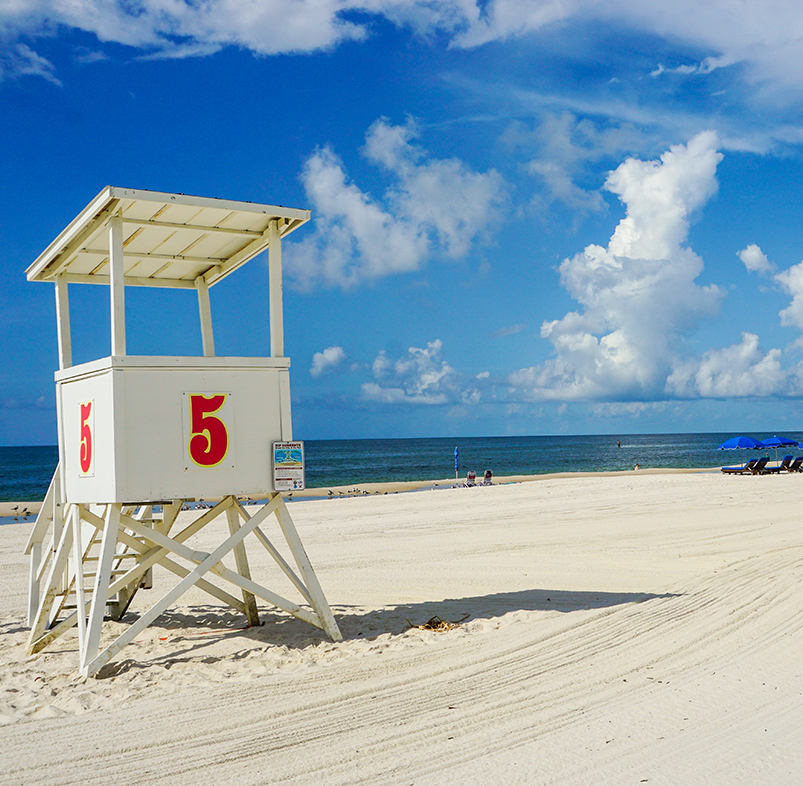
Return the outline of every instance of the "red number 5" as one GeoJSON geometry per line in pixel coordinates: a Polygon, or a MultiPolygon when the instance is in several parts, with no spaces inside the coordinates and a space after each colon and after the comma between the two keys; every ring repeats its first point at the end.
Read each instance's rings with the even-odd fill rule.
{"type": "Polygon", "coordinates": [[[80,404],[80,466],[83,474],[87,474],[91,468],[92,462],[92,432],[89,420],[92,410],[93,402],[91,401],[85,404],[80,404]]]}
{"type": "Polygon", "coordinates": [[[227,394],[219,394],[208,397],[190,394],[190,437],[188,447],[190,457],[198,465],[202,467],[213,467],[221,463],[227,455],[229,446],[229,436],[225,423],[219,418],[213,415],[225,405],[227,394]]]}

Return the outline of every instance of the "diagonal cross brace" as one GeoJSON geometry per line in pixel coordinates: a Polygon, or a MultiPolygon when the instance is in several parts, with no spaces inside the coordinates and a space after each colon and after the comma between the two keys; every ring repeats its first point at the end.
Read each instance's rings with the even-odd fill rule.
{"type": "MultiPolygon", "coordinates": [[[[227,568],[218,561],[206,570],[209,571],[281,609],[317,627],[325,629],[321,621],[316,614],[306,610],[294,603],[227,568]]],[[[138,535],[157,544],[166,550],[173,551],[182,558],[200,565],[210,556],[206,553],[194,550],[132,520],[128,519],[124,524],[138,535]]],[[[250,531],[255,530],[260,523],[283,504],[282,497],[278,497],[264,505],[254,517],[248,518],[243,526],[250,531]]]]}
{"type": "MultiPolygon", "coordinates": [[[[232,534],[210,554],[195,551],[152,529],[141,525],[132,519],[126,519],[125,526],[145,538],[192,561],[202,556],[200,563],[103,651],[83,665],[81,671],[83,676],[94,675],[119,651],[201,578],[206,573],[216,568],[225,555],[231,551],[269,515],[283,504],[281,496],[277,495],[271,501],[262,507],[258,513],[232,534]]],[[[286,602],[289,612],[321,627],[319,619],[314,615],[227,569],[219,566],[215,572],[241,587],[283,608],[286,602]]]]}

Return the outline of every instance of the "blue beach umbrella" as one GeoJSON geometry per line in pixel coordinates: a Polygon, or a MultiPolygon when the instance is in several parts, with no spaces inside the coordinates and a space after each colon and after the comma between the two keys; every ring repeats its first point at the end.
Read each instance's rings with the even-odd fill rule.
{"type": "Polygon", "coordinates": [[[738,436],[725,441],[717,448],[721,450],[740,449],[757,449],[765,447],[763,443],[748,436],[738,436]]]}
{"type": "Polygon", "coordinates": [[[789,438],[773,436],[762,441],[761,446],[770,448],[791,447],[797,447],[799,443],[796,441],[789,438]]]}
{"type": "Polygon", "coordinates": [[[457,481],[459,470],[459,453],[458,448],[456,445],[454,452],[455,466],[454,464],[455,474],[455,478],[457,481]]]}
{"type": "Polygon", "coordinates": [[[778,456],[778,448],[783,447],[798,447],[798,442],[789,438],[774,436],[761,441],[761,448],[771,448],[775,450],[776,460],[778,456]]]}

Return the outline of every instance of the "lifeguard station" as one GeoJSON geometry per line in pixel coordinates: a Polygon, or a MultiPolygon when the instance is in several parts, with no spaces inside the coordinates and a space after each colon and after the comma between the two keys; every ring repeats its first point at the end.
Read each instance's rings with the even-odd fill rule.
{"type": "Polygon", "coordinates": [[[29,652],[35,654],[75,625],[78,631],[80,672],[91,676],[192,586],[197,587],[245,615],[251,625],[259,624],[256,597],[324,630],[334,641],[342,638],[280,492],[303,484],[302,445],[292,442],[288,359],[283,350],[281,240],[310,219],[310,211],[242,202],[106,187],[59,235],[26,271],[28,280],[55,283],[60,370],[55,374],[60,461],[25,550],[30,556],[29,609],[29,652]],[[215,357],[209,289],[264,250],[268,250],[271,357],[215,357]],[[125,293],[127,286],[194,289],[198,300],[203,357],[131,356],[126,354],[125,293]],[[110,287],[111,356],[72,366],[68,284],[104,284],[110,287]],[[119,621],[140,588],[151,588],[154,565],[177,575],[177,584],[101,651],[100,644],[104,614],[119,621]],[[266,549],[300,596],[298,604],[259,584],[250,572],[245,539],[266,549]],[[211,553],[192,550],[184,541],[224,514],[228,533],[211,553]],[[263,530],[270,518],[282,535],[293,558],[285,559],[263,530]],[[193,500],[221,499],[210,509],[183,515],[181,530],[175,531],[179,512],[193,500]],[[267,500],[252,516],[238,498],[267,500]],[[234,569],[223,563],[233,555],[234,569]]]}

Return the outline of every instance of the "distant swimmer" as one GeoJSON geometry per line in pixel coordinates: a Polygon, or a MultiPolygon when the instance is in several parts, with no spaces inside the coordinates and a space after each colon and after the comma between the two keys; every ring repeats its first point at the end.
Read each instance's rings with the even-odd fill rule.
{"type": "Polygon", "coordinates": [[[621,443],[618,439],[617,441],[617,447],[620,448],[621,448],[621,443]]]}

